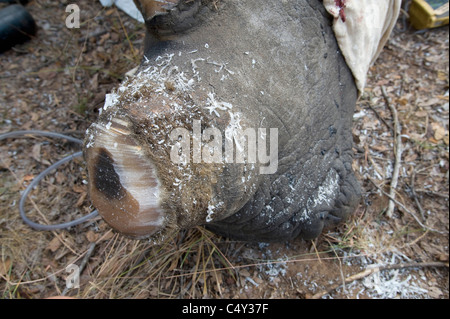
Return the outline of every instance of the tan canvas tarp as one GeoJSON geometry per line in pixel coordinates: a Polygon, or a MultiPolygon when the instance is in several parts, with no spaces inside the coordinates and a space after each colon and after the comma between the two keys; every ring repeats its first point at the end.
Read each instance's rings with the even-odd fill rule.
{"type": "Polygon", "coordinates": [[[401,0],[322,0],[327,11],[334,17],[333,28],[339,46],[345,59],[353,74],[359,91],[362,92],[366,83],[367,73],[370,67],[376,59],[384,46],[394,27],[400,11],[401,4],[401,0]]]}

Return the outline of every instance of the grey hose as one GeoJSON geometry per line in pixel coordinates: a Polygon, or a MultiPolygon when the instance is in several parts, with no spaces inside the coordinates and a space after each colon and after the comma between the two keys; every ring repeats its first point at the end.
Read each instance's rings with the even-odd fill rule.
{"type": "Polygon", "coordinates": [[[52,132],[43,131],[35,130],[25,130],[21,131],[16,131],[5,133],[0,135],[0,140],[10,138],[23,137],[27,135],[42,136],[50,137],[55,138],[61,138],[81,145],[83,143],[82,140],[73,137],[58,133],[52,132]]]}
{"type": "MultiPolygon", "coordinates": [[[[82,152],[80,151],[66,157],[53,164],[42,172],[27,186],[20,199],[19,206],[20,216],[25,223],[36,230],[48,231],[69,228],[89,220],[97,216],[98,214],[97,210],[95,210],[89,214],[75,220],[69,222],[58,224],[48,225],[44,225],[31,221],[26,215],[24,207],[28,195],[39,182],[52,171],[65,163],[82,156],[82,152]]],[[[27,135],[43,136],[55,138],[61,138],[81,145],[82,141],[79,139],[61,134],[52,132],[29,130],[27,131],[17,131],[1,134],[0,135],[0,141],[4,139],[10,138],[23,137],[27,135]]]]}

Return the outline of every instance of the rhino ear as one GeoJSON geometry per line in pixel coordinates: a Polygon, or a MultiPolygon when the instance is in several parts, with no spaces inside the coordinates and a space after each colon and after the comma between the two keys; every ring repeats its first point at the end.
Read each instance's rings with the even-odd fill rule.
{"type": "Polygon", "coordinates": [[[155,17],[155,16],[167,14],[170,10],[177,6],[181,0],[134,0],[137,7],[143,15],[145,21],[148,21],[155,17]]]}

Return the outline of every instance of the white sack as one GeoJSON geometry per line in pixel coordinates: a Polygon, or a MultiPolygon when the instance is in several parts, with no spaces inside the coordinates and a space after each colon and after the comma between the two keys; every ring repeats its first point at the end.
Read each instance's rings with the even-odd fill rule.
{"type": "Polygon", "coordinates": [[[105,7],[108,7],[113,5],[113,4],[123,11],[131,17],[139,21],[140,22],[144,23],[144,19],[141,13],[137,8],[134,3],[133,0],[100,0],[101,4],[105,7]]]}
{"type": "Polygon", "coordinates": [[[383,48],[391,32],[394,27],[400,11],[401,4],[401,0],[322,0],[327,11],[334,17],[333,28],[338,44],[346,61],[354,76],[358,90],[362,93],[366,83],[368,68],[373,64],[383,48]],[[340,14],[342,9],[345,16],[345,23],[340,14]],[[343,2],[343,9],[338,4],[343,2]]]}

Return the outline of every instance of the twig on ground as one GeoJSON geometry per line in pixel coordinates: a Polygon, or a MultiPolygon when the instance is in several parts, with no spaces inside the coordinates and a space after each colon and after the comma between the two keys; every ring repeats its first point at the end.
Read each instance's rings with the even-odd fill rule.
{"type": "Polygon", "coordinates": [[[91,38],[95,38],[103,35],[107,33],[108,31],[104,29],[100,30],[97,30],[88,34],[85,36],[78,39],[78,42],[81,43],[82,43],[90,39],[91,38]]]}
{"type": "Polygon", "coordinates": [[[423,220],[425,221],[425,214],[423,209],[420,203],[414,188],[415,178],[416,174],[414,168],[411,176],[411,183],[410,188],[412,196],[415,202],[423,220]]]}
{"type": "MultiPolygon", "coordinates": [[[[396,264],[386,265],[368,268],[361,272],[344,279],[346,284],[350,283],[354,281],[362,279],[368,276],[381,271],[397,269],[413,268],[434,267],[449,267],[449,263],[439,262],[425,262],[421,263],[412,263],[396,264]]],[[[337,283],[330,286],[322,292],[317,293],[310,298],[312,299],[319,299],[337,289],[343,285],[342,283],[337,283]]]]}
{"type": "MultiPolygon", "coordinates": [[[[395,147],[394,145],[395,161],[394,168],[391,182],[390,193],[390,197],[395,199],[395,190],[397,186],[399,173],[400,169],[402,152],[401,133],[401,126],[399,122],[397,111],[393,104],[390,101],[388,95],[384,86],[381,86],[382,93],[385,99],[387,105],[390,109],[392,113],[393,117],[394,125],[394,131],[395,147]]],[[[394,209],[395,209],[395,204],[394,200],[390,200],[388,208],[385,215],[389,218],[392,218],[394,209]]]]}
{"type": "Polygon", "coordinates": [[[406,244],[401,247],[402,249],[407,246],[412,246],[416,244],[421,240],[429,233],[429,229],[427,229],[423,234],[411,242],[406,244]]]}
{"type": "Polygon", "coordinates": [[[387,122],[378,112],[372,105],[370,102],[366,104],[368,105],[368,107],[373,111],[380,121],[382,121],[385,125],[387,127],[393,132],[394,132],[394,128],[388,123],[387,122]]]}
{"type": "Polygon", "coordinates": [[[317,242],[317,238],[316,240],[311,240],[312,246],[310,250],[311,252],[313,248],[317,256],[319,263],[322,264],[322,263],[319,253],[317,249],[316,243],[314,242],[317,242]]]}
{"type": "Polygon", "coordinates": [[[346,285],[345,287],[346,281],[345,283],[345,278],[342,265],[341,258],[340,259],[334,247],[328,239],[326,239],[330,246],[332,248],[335,255],[336,256],[339,263],[339,268],[342,282],[342,286],[345,293],[346,289],[346,285]]]}
{"type": "Polygon", "coordinates": [[[372,156],[369,153],[368,156],[367,156],[377,174],[384,179],[385,178],[384,174],[378,165],[374,160],[372,156]]]}
{"type": "Polygon", "coordinates": [[[423,224],[415,214],[408,209],[401,203],[394,198],[389,194],[388,194],[379,187],[372,179],[368,178],[369,181],[379,190],[392,201],[394,202],[406,212],[412,216],[417,222],[419,225],[425,229],[442,234],[446,234],[446,233],[432,228],[423,224]]]}
{"type": "Polygon", "coordinates": [[[448,194],[444,194],[436,192],[429,190],[421,189],[417,189],[416,192],[419,192],[424,193],[429,196],[434,196],[443,198],[448,199],[449,199],[449,195],[448,194]]]}

